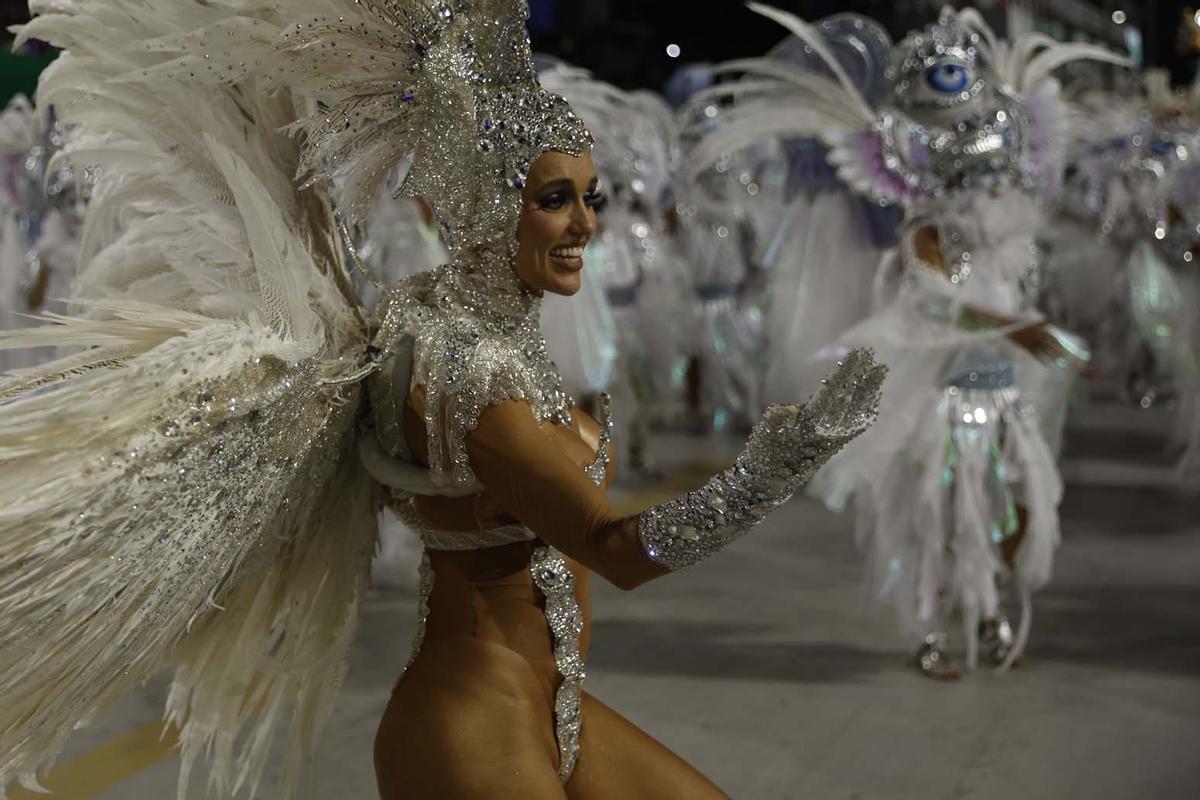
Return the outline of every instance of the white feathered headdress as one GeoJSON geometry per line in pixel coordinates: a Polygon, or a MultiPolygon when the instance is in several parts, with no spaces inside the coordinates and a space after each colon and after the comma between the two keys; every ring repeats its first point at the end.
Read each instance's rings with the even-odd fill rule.
{"type": "Polygon", "coordinates": [[[225,83],[241,73],[261,75],[296,94],[315,99],[316,108],[292,126],[304,143],[299,173],[310,182],[333,178],[337,208],[353,223],[365,217],[393,169],[401,165],[407,170],[396,194],[422,198],[432,206],[451,251],[475,249],[498,238],[513,239],[521,189],[531,164],[544,152],[554,150],[579,155],[591,145],[591,136],[563,99],[542,89],[534,69],[526,27],[528,9],[525,0],[361,0],[333,3],[310,16],[297,11],[298,25],[271,32],[279,38],[265,65],[246,62],[243,47],[262,36],[255,26],[233,18],[222,24],[227,38],[215,34],[202,54],[194,53],[187,65],[225,83]]]}

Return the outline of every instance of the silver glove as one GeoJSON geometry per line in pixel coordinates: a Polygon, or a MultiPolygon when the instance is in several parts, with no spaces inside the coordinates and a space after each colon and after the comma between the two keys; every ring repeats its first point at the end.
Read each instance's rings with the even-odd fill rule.
{"type": "Polygon", "coordinates": [[[875,421],[886,368],[875,361],[871,351],[862,349],[851,352],[823,382],[822,388],[804,405],[775,405],[768,407],[733,466],[710,480],[706,485],[642,513],[639,528],[643,548],[653,560],[673,570],[689,567],[741,537],[812,478],[825,462],[875,421]]]}

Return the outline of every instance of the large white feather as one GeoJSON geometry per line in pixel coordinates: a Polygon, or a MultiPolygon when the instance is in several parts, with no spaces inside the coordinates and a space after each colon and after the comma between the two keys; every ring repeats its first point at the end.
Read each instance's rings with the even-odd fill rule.
{"type": "Polygon", "coordinates": [[[834,55],[830,52],[823,37],[817,29],[795,16],[763,4],[750,2],[748,8],[781,24],[801,40],[825,61],[844,91],[848,105],[868,123],[874,118],[874,113],[869,104],[834,55]]]}
{"type": "Polygon", "coordinates": [[[985,57],[1006,85],[1020,93],[1032,92],[1043,82],[1053,76],[1054,71],[1065,64],[1079,60],[1094,60],[1121,66],[1131,66],[1130,58],[1102,46],[1080,43],[1063,43],[1039,32],[1026,33],[1012,42],[1002,41],[975,8],[957,12],[957,19],[964,27],[980,35],[985,57]]]}
{"type": "Polygon", "coordinates": [[[66,356],[0,382],[0,788],[15,778],[32,787],[71,731],[164,665],[176,668],[167,714],[181,730],[181,797],[198,757],[212,756],[209,784],[221,799],[258,787],[276,731],[287,736],[281,794],[292,795],[333,704],[365,584],[374,537],[373,485],[360,466],[354,444],[359,388],[337,379],[360,368],[369,335],[344,273],[328,202],[318,191],[294,188],[301,150],[283,131],[309,109],[283,86],[243,72],[217,77],[202,66],[232,52],[214,49],[223,40],[250,66],[277,59],[276,37],[301,14],[356,13],[352,0],[226,0],[218,4],[185,0],[34,0],[35,20],[20,31],[65,49],[40,82],[39,103],[53,103],[73,133],[61,158],[102,171],[83,232],[81,267],[71,316],[55,316],[42,328],[0,333],[0,349],[47,345],[65,348],[66,356]]]}
{"type": "Polygon", "coordinates": [[[686,161],[690,179],[701,175],[726,154],[775,138],[817,138],[833,146],[852,134],[869,130],[876,120],[876,114],[830,50],[818,29],[791,14],[756,3],[748,3],[750,9],[777,22],[798,38],[820,58],[832,73],[832,79],[809,68],[774,58],[741,59],[716,67],[717,73],[735,73],[743,76],[737,81],[718,85],[697,94],[685,110],[683,118],[693,120],[692,131],[700,141],[688,154],[686,161]],[[704,111],[711,106],[718,110],[715,122],[704,111]]]}

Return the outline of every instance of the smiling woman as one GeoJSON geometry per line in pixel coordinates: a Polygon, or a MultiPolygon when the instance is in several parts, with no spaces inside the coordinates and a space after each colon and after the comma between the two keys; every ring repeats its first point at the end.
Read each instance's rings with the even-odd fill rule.
{"type": "Polygon", "coordinates": [[[129,228],[80,268],[91,281],[80,302],[104,298],[110,314],[0,335],[0,347],[108,342],[52,362],[0,396],[0,508],[21,510],[0,515],[0,787],[18,777],[31,787],[71,730],[168,663],[176,667],[167,716],[178,725],[184,779],[203,753],[216,753],[208,782],[220,800],[257,793],[277,728],[290,736],[278,797],[291,798],[309,779],[305,767],[332,709],[366,584],[379,506],[388,504],[422,539],[420,634],[380,724],[374,754],[383,800],[569,800],[713,799],[725,796],[704,776],[584,691],[591,572],[627,590],[708,558],[741,536],[800,487],[828,457],[872,423],[884,370],[865,353],[852,354],[808,405],[771,406],[733,467],[700,489],[635,515],[617,511],[604,493],[611,474],[608,425],[575,408],[550,357],[540,325],[542,295],[576,293],[600,198],[588,131],[565,100],[540,86],[529,51],[525,0],[263,0],[250,24],[221,4],[167,0],[60,4],[22,31],[65,48],[38,101],[58,101],[72,138],[64,152],[102,175],[87,220],[128,219],[129,228]],[[450,250],[450,262],[385,289],[372,318],[352,289],[335,237],[364,220],[394,167],[409,161],[398,195],[426,200],[450,250]],[[140,82],[123,81],[131,62],[145,65],[140,82]],[[110,264],[146,266],[131,278],[110,264]]]}
{"type": "Polygon", "coordinates": [[[526,285],[534,289],[566,296],[574,295],[580,290],[584,250],[596,229],[596,207],[600,197],[599,182],[589,151],[578,157],[559,152],[547,152],[535,162],[528,176],[518,228],[517,274],[526,285]]]}

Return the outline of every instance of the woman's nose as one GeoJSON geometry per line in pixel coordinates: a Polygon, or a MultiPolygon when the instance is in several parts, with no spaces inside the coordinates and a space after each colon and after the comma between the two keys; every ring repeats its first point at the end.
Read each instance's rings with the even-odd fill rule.
{"type": "Polygon", "coordinates": [[[570,232],[574,235],[579,236],[591,236],[594,232],[596,228],[596,218],[594,213],[586,205],[580,204],[572,216],[570,228],[570,232]]]}

